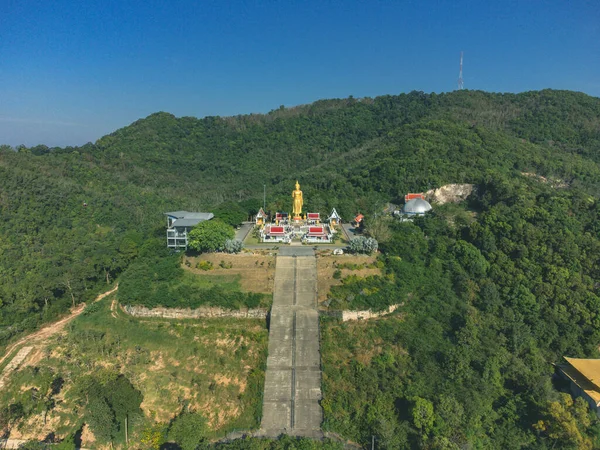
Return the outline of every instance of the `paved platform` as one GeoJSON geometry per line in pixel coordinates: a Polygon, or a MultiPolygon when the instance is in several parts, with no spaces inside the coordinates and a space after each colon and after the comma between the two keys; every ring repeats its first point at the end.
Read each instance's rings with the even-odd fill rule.
{"type": "Polygon", "coordinates": [[[316,261],[313,249],[309,247],[282,247],[276,261],[273,304],[270,320],[269,346],[263,403],[263,416],[259,435],[270,436],[277,436],[283,433],[298,436],[318,438],[323,437],[320,428],[322,420],[321,397],[321,379],[319,337],[319,322],[316,298],[316,261]]]}
{"type": "MultiPolygon", "coordinates": [[[[293,245],[285,246],[281,245],[279,249],[278,254],[280,256],[301,256],[314,257],[315,253],[313,247],[300,245],[293,245]]],[[[315,280],[316,278],[316,271],[315,273],[315,280]]]]}

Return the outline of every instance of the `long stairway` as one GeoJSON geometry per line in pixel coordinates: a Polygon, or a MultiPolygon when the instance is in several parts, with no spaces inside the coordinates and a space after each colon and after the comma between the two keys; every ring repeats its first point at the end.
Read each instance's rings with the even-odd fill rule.
{"type": "Polygon", "coordinates": [[[313,250],[305,247],[296,248],[284,247],[277,258],[274,288],[273,306],[271,311],[268,355],[263,404],[263,414],[260,434],[268,436],[277,436],[283,433],[298,436],[318,438],[323,437],[320,428],[322,420],[322,410],[319,403],[321,396],[321,380],[319,338],[319,323],[316,296],[316,261],[313,250]]]}

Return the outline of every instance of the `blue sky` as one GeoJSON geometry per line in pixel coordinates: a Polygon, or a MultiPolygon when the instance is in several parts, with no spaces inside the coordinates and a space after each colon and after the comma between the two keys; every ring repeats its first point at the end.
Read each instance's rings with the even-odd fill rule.
{"type": "Polygon", "coordinates": [[[456,88],[460,50],[464,50],[464,87],[497,92],[517,92],[547,88],[576,90],[600,97],[600,0],[400,1],[246,1],[120,0],[0,0],[0,143],[34,145],[82,145],[159,110],[181,116],[230,115],[269,111],[282,105],[291,106],[325,98],[374,96],[421,90],[427,92],[447,92],[456,88]]]}

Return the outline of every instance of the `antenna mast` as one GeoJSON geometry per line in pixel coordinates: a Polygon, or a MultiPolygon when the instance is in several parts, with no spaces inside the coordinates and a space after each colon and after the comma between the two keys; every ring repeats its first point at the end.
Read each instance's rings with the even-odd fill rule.
{"type": "Polygon", "coordinates": [[[460,68],[458,82],[458,90],[462,90],[464,89],[463,74],[463,51],[461,51],[460,58],[460,68]]]}

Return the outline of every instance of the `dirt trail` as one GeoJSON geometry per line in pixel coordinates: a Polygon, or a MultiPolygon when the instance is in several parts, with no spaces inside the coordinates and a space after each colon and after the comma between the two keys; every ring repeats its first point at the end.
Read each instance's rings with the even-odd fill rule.
{"type": "MultiPolygon", "coordinates": [[[[38,342],[41,340],[46,339],[62,330],[66,324],[82,313],[85,308],[85,303],[83,303],[71,310],[71,314],[53,323],[49,324],[37,331],[24,337],[7,347],[5,354],[0,360],[0,364],[1,366],[16,348],[25,344],[33,344],[38,342]]],[[[97,296],[94,302],[96,302],[117,291],[118,287],[118,283],[113,288],[108,291],[97,296]]],[[[2,373],[2,377],[6,374],[2,373]]]]}

